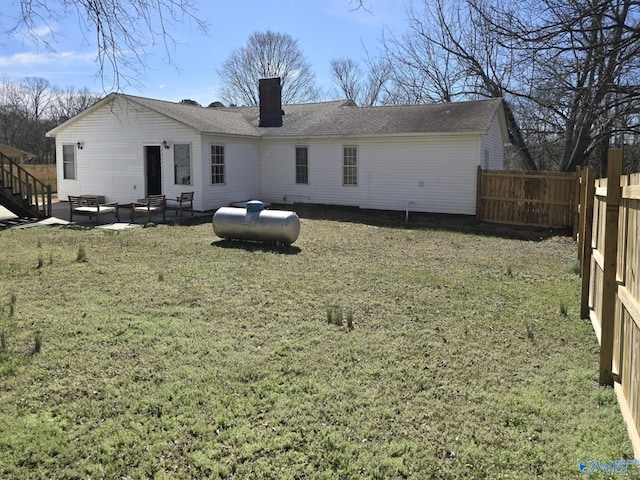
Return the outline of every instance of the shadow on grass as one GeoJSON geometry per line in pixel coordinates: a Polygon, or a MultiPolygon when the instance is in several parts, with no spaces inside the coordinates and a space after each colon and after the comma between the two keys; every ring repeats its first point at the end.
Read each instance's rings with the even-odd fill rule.
{"type": "Polygon", "coordinates": [[[222,239],[211,243],[212,246],[230,249],[242,249],[251,252],[255,252],[255,251],[288,255],[297,255],[302,251],[299,247],[292,245],[286,245],[271,243],[237,240],[222,239]]]}
{"type": "MultiPolygon", "coordinates": [[[[492,237],[514,239],[528,241],[542,241],[552,237],[561,236],[572,236],[572,228],[547,228],[509,225],[504,225],[477,221],[474,216],[468,215],[438,214],[433,213],[409,212],[409,221],[405,221],[405,211],[392,211],[361,209],[357,207],[311,204],[295,204],[279,205],[275,204],[270,208],[296,212],[301,219],[312,219],[356,223],[389,228],[406,229],[430,229],[472,234],[492,237]]],[[[162,224],[169,226],[196,226],[211,223],[214,211],[210,211],[191,216],[168,218],[162,224]]],[[[28,226],[34,223],[34,219],[12,219],[0,223],[0,230],[11,228],[28,226]]],[[[247,250],[256,250],[258,243],[244,242],[247,250]]],[[[91,228],[95,224],[77,223],[78,227],[91,228]]],[[[242,248],[234,243],[229,248],[242,248]]],[[[146,224],[147,228],[157,224],[146,224]]],[[[296,252],[277,252],[281,253],[298,253],[296,252]]]]}
{"type": "Polygon", "coordinates": [[[364,224],[381,227],[403,229],[432,229],[527,241],[542,241],[552,237],[572,235],[572,228],[548,228],[497,224],[477,221],[475,216],[413,212],[409,212],[409,221],[405,220],[405,211],[389,211],[361,209],[357,207],[347,207],[327,205],[294,204],[283,206],[273,205],[274,210],[280,207],[296,212],[300,218],[314,219],[364,224]]]}
{"type": "MultiPolygon", "coordinates": [[[[409,212],[409,221],[405,221],[405,211],[394,211],[363,209],[356,207],[310,204],[289,204],[283,205],[273,204],[270,209],[294,211],[302,219],[312,219],[364,224],[381,227],[403,229],[430,229],[472,234],[492,237],[532,241],[543,241],[551,237],[572,235],[572,228],[548,228],[524,226],[506,225],[477,221],[475,216],[416,212],[409,212]]],[[[211,223],[214,211],[204,215],[167,220],[166,225],[194,226],[211,223]]],[[[262,245],[256,242],[239,242],[245,244],[247,250],[256,250],[256,245],[262,245]]],[[[237,241],[233,242],[225,248],[244,248],[236,245],[237,241]]]]}

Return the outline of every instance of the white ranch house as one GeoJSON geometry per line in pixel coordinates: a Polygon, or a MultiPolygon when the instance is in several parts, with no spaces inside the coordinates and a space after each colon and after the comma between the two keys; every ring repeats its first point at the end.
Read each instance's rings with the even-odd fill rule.
{"type": "Polygon", "coordinates": [[[58,194],[62,201],[70,195],[100,195],[108,202],[130,203],[151,194],[164,194],[171,199],[182,192],[194,191],[194,209],[204,211],[251,199],[280,204],[303,203],[355,206],[370,209],[410,211],[475,215],[477,167],[503,169],[505,144],[509,141],[502,99],[430,105],[356,107],[351,100],[279,106],[279,81],[276,96],[269,111],[268,100],[260,107],[208,108],[113,93],[46,134],[56,139],[58,194]]]}

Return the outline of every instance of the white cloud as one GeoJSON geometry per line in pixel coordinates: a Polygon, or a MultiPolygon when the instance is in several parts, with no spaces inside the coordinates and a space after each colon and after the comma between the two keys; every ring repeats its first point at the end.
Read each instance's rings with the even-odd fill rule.
{"type": "Polygon", "coordinates": [[[44,38],[48,36],[52,36],[54,33],[54,31],[50,25],[44,25],[42,26],[34,29],[32,33],[34,37],[40,38],[44,38]]]}
{"type": "Polygon", "coordinates": [[[8,56],[0,56],[0,68],[33,67],[39,67],[49,65],[68,65],[80,63],[84,64],[95,61],[95,54],[83,53],[68,51],[69,52],[48,53],[26,52],[18,53],[8,56]]]}

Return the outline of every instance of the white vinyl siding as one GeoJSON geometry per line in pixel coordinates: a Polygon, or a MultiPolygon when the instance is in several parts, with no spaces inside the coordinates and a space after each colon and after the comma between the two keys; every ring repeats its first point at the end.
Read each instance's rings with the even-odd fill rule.
{"type": "Polygon", "coordinates": [[[481,154],[478,149],[480,143],[478,135],[457,135],[453,136],[431,136],[407,138],[392,138],[372,139],[354,138],[357,143],[358,188],[344,188],[343,183],[343,144],[337,139],[321,139],[309,141],[309,148],[313,153],[313,160],[309,165],[309,174],[313,181],[311,185],[298,185],[290,171],[290,163],[281,161],[295,145],[294,140],[287,144],[281,139],[263,141],[261,147],[261,183],[260,200],[276,203],[307,203],[352,206],[375,209],[405,211],[408,201],[411,211],[475,215],[476,173],[481,154]]]}
{"type": "Polygon", "coordinates": [[[501,134],[498,116],[496,116],[486,135],[482,136],[481,143],[481,153],[482,151],[484,156],[479,163],[483,169],[496,170],[500,170],[504,169],[504,142],[501,134]]]}
{"type": "Polygon", "coordinates": [[[204,179],[201,194],[202,201],[208,211],[234,202],[252,199],[259,199],[260,180],[261,176],[259,161],[259,143],[257,139],[251,138],[233,138],[211,135],[204,135],[202,141],[202,151],[203,159],[201,171],[194,172],[194,178],[204,179]],[[212,185],[210,181],[211,177],[211,163],[210,145],[224,145],[225,167],[225,184],[212,185]]]}
{"type": "Polygon", "coordinates": [[[145,196],[145,146],[162,146],[164,138],[173,148],[161,149],[162,190],[169,198],[178,196],[185,187],[175,183],[174,150],[176,145],[190,145],[190,190],[194,191],[194,209],[211,210],[235,202],[257,199],[274,203],[307,203],[352,206],[374,209],[404,211],[407,207],[412,211],[474,215],[475,211],[476,177],[478,165],[485,166],[485,150],[489,151],[489,169],[503,168],[503,136],[497,115],[487,134],[438,134],[374,137],[298,138],[245,136],[203,133],[125,99],[118,98],[102,106],[56,133],[59,196],[63,201],[69,195],[91,194],[104,196],[107,201],[129,203],[145,196]],[[211,184],[211,145],[224,145],[224,184],[211,184]],[[344,146],[357,146],[354,176],[358,187],[344,185],[344,146]],[[308,148],[307,172],[309,184],[297,183],[293,156],[297,146],[308,148]],[[79,138],[85,145],[80,152],[74,150],[75,180],[65,178],[63,149],[74,147],[79,138]]]}
{"type": "MultiPolygon", "coordinates": [[[[199,133],[164,116],[120,98],[103,106],[57,134],[56,138],[58,165],[58,197],[64,201],[69,195],[90,194],[104,196],[107,202],[129,203],[145,196],[145,146],[161,146],[164,138],[172,145],[176,143],[192,144],[192,169],[199,172],[201,168],[201,137],[199,133]],[[76,180],[64,179],[63,155],[64,145],[75,144],[81,138],[84,144],[80,155],[76,154],[76,180]]],[[[162,191],[169,198],[178,196],[185,187],[174,184],[173,150],[161,148],[162,191]]],[[[194,209],[202,210],[202,198],[198,189],[203,180],[200,176],[191,180],[196,193],[194,197],[194,209]]]]}

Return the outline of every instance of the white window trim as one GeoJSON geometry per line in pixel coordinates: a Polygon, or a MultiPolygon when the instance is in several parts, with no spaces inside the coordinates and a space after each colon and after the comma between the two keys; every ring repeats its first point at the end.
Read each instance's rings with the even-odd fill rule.
{"type": "Polygon", "coordinates": [[[215,186],[226,185],[228,172],[227,165],[227,153],[226,144],[222,143],[210,143],[208,148],[209,178],[210,186],[215,186]],[[223,167],[223,182],[213,183],[213,171],[212,156],[211,147],[214,146],[219,147],[223,147],[223,163],[221,164],[223,167]]]}
{"type": "Polygon", "coordinates": [[[73,143],[62,143],[62,162],[63,176],[63,180],[77,180],[77,164],[78,158],[77,151],[78,153],[77,145],[73,143]],[[67,178],[65,175],[66,170],[65,169],[64,152],[65,146],[72,147],[73,151],[73,178],[67,178]]]}
{"type": "Polygon", "coordinates": [[[174,177],[174,185],[192,185],[193,179],[193,147],[192,143],[188,142],[174,142],[173,147],[173,161],[174,173],[173,171],[174,177]],[[185,184],[186,183],[176,183],[176,179],[177,180],[175,171],[176,165],[176,145],[189,145],[189,182],[185,184]]]}
{"type": "Polygon", "coordinates": [[[310,185],[310,150],[309,145],[294,145],[294,180],[296,185],[310,185]],[[306,149],[307,153],[307,159],[306,157],[307,162],[306,169],[306,179],[307,181],[303,183],[298,181],[297,168],[298,168],[297,161],[297,148],[302,148],[306,149]]]}
{"type": "Polygon", "coordinates": [[[341,176],[342,180],[342,186],[349,187],[357,187],[359,184],[359,145],[343,145],[342,148],[341,176]],[[355,157],[356,161],[355,166],[355,183],[345,183],[345,167],[346,169],[345,160],[345,149],[350,148],[355,149],[355,157]]]}

